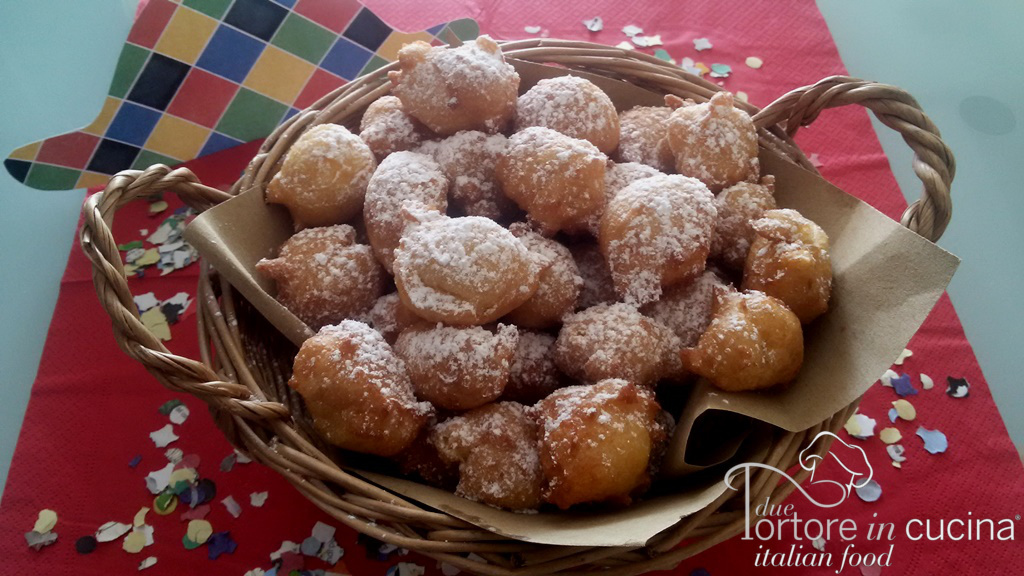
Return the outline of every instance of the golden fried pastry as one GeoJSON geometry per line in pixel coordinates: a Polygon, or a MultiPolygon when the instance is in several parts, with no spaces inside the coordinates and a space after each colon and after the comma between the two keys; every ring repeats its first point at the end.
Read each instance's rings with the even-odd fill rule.
{"type": "Polygon", "coordinates": [[[795,378],[802,364],[804,351],[802,327],[796,315],[788,309],[782,301],[757,291],[738,292],[718,289],[710,323],[695,347],[684,349],[681,354],[684,368],[706,378],[716,386],[727,391],[745,391],[762,389],[788,382],[795,378]]]}
{"type": "Polygon", "coordinates": [[[716,289],[727,286],[715,272],[707,270],[693,282],[667,289],[659,300],[645,305],[640,309],[642,313],[669,328],[679,340],[679,346],[684,347],[694,346],[710,322],[716,289]]]}
{"type": "Polygon", "coordinates": [[[692,281],[704,270],[717,219],[713,196],[699,180],[679,175],[659,175],[633,182],[614,197],[602,217],[599,238],[601,249],[608,263],[618,296],[624,301],[639,306],[659,299],[663,288],[692,281]]]}
{"type": "Polygon", "coordinates": [[[493,221],[482,217],[449,218],[436,213],[428,213],[418,216],[421,222],[409,227],[395,252],[394,272],[396,285],[403,303],[420,317],[430,321],[459,325],[484,324],[498,319],[528,300],[538,290],[540,274],[546,264],[541,262],[510,232],[493,221]]]}
{"type": "Polygon", "coordinates": [[[278,301],[313,329],[365,314],[384,291],[387,284],[386,273],[376,261],[369,246],[355,243],[356,232],[350,225],[337,225],[329,227],[308,228],[298,232],[284,243],[277,258],[260,260],[256,266],[257,271],[275,282],[278,301]]]}
{"type": "Polygon", "coordinates": [[[831,292],[832,273],[828,237],[820,227],[794,210],[783,209],[766,211],[762,218],[752,223],[756,236],[751,246],[744,270],[742,289],[759,290],[782,301],[805,325],[827,310],[831,292]]]}
{"type": "Polygon", "coordinates": [[[769,175],[761,178],[761,183],[741,182],[724,190],[716,196],[715,202],[719,217],[711,249],[711,256],[732,269],[740,269],[744,267],[749,249],[755,235],[752,224],[768,210],[776,209],[774,195],[774,176],[769,175]]]}
{"type": "Polygon", "coordinates": [[[506,315],[505,320],[521,327],[541,329],[557,326],[565,315],[574,311],[577,298],[583,285],[583,280],[569,250],[557,241],[546,238],[530,230],[529,226],[524,223],[514,223],[509,229],[523,244],[531,252],[549,263],[546,269],[540,273],[538,290],[529,299],[506,315]]]}
{"type": "Polygon", "coordinates": [[[512,402],[501,402],[487,405],[440,423],[431,434],[430,441],[437,447],[439,455],[446,461],[459,464],[459,482],[455,493],[466,498],[494,506],[515,510],[535,510],[541,503],[541,488],[542,480],[537,441],[538,435],[537,424],[522,405],[512,402]]]}
{"type": "MultiPolygon", "coordinates": [[[[623,189],[630,184],[638,180],[662,174],[656,169],[643,164],[633,162],[625,163],[617,163],[609,160],[606,167],[605,176],[605,208],[609,205],[614,197],[623,189]]],[[[596,238],[599,234],[600,221],[604,211],[596,215],[588,222],[588,229],[596,238]]]]}
{"type": "Polygon", "coordinates": [[[393,86],[392,91],[401,101],[406,111],[439,135],[446,136],[462,130],[479,130],[493,134],[505,129],[514,116],[520,79],[514,68],[505,62],[499,47],[489,36],[483,35],[458,47],[432,47],[421,40],[404,46],[398,52],[399,71],[391,71],[388,76],[393,86]]]}
{"type": "Polygon", "coordinates": [[[541,229],[546,236],[560,231],[584,231],[592,218],[602,213],[605,204],[604,185],[606,158],[594,145],[584,140],[575,139],[548,128],[530,127],[510,136],[505,156],[499,161],[496,174],[506,195],[518,204],[541,229]]]}
{"type": "Polygon", "coordinates": [[[403,304],[397,292],[392,292],[377,299],[368,313],[369,324],[382,334],[387,342],[393,345],[399,334],[406,329],[415,325],[427,323],[403,304]]]}
{"type": "Polygon", "coordinates": [[[393,273],[394,251],[408,222],[403,215],[403,207],[419,209],[444,211],[447,207],[447,196],[448,182],[439,165],[429,156],[415,152],[403,151],[394,153],[385,158],[370,180],[366,192],[364,221],[369,241],[379,261],[388,271],[393,273]]]}
{"type": "Polygon", "coordinates": [[[392,458],[399,466],[403,474],[417,476],[430,485],[451,491],[455,490],[459,480],[458,463],[449,463],[442,459],[436,446],[429,440],[437,424],[433,417],[410,445],[392,458]]]}
{"type": "Polygon", "coordinates": [[[594,382],[610,378],[619,378],[643,386],[652,386],[669,371],[670,367],[666,365],[668,348],[671,344],[667,328],[640,313],[631,305],[618,303],[610,305],[597,305],[566,317],[555,344],[554,357],[557,366],[566,374],[579,380],[594,382]]]}
{"type": "Polygon", "coordinates": [[[619,143],[619,116],[610,98],[597,86],[588,80],[574,76],[561,76],[541,80],[518,99],[515,127],[515,131],[534,126],[549,128],[571,137],[589,141],[603,153],[609,154],[615,150],[619,143]]]}
{"type": "Polygon", "coordinates": [[[289,385],[301,395],[309,412],[313,418],[314,428],[330,443],[345,449],[384,456],[393,456],[409,446],[434,412],[429,403],[417,401],[404,366],[379,333],[362,322],[345,320],[338,324],[325,327],[303,343],[295,359],[289,385]]]}
{"type": "Polygon", "coordinates": [[[449,203],[461,215],[482,216],[498,221],[509,220],[517,211],[515,204],[503,194],[495,175],[496,164],[506,150],[507,138],[501,134],[490,135],[477,131],[461,131],[443,140],[426,142],[419,148],[420,152],[431,155],[438,163],[449,181],[449,203]]]}
{"type": "MultiPolygon", "coordinates": [[[[718,92],[706,103],[684,105],[674,110],[669,119],[667,131],[668,141],[675,158],[675,170],[680,174],[696,178],[705,183],[713,193],[743,181],[755,181],[759,174],[758,141],[756,130],[750,117],[746,112],[733,107],[733,95],[726,92],[718,92]]],[[[666,99],[671,104],[678,100],[666,99]]]]}
{"type": "Polygon", "coordinates": [[[569,385],[570,381],[557,367],[554,360],[554,350],[555,338],[549,334],[528,330],[520,330],[518,342],[508,381],[501,398],[530,406],[550,394],[554,390],[569,385]]]}
{"type": "Polygon", "coordinates": [[[360,125],[360,136],[373,152],[379,162],[393,152],[411,150],[432,136],[430,130],[417,120],[406,113],[399,99],[395,96],[385,95],[372,102],[363,114],[360,125]]]}
{"type": "Polygon", "coordinates": [[[583,281],[583,285],[577,301],[577,311],[601,304],[614,303],[617,299],[611,273],[598,245],[590,243],[575,243],[569,245],[569,249],[572,254],[583,281]]]}
{"type": "Polygon", "coordinates": [[[664,173],[675,172],[675,157],[668,142],[666,128],[672,109],[666,106],[656,107],[638,106],[619,114],[620,132],[618,156],[621,163],[639,163],[650,166],[664,173]]]}
{"type": "Polygon", "coordinates": [[[451,327],[438,324],[434,326],[415,326],[407,329],[400,334],[394,346],[395,352],[405,363],[417,397],[430,402],[439,408],[458,411],[472,409],[497,399],[506,386],[517,345],[518,333],[514,326],[499,324],[495,334],[481,327],[451,327]]]}
{"type": "Polygon", "coordinates": [[[659,422],[660,409],[651,391],[623,380],[611,379],[587,386],[572,386],[558,390],[537,404],[536,409],[540,423],[540,461],[545,481],[543,496],[546,501],[564,509],[578,503],[595,502],[630,503],[633,497],[649,486],[652,448],[664,440],[666,432],[659,422]]]}
{"type": "Polygon", "coordinates": [[[266,187],[266,202],[284,205],[288,209],[297,230],[309,227],[327,226],[344,223],[357,217],[362,209],[368,183],[376,167],[376,162],[370,148],[357,136],[341,125],[321,124],[305,132],[290,148],[279,171],[266,187]]]}

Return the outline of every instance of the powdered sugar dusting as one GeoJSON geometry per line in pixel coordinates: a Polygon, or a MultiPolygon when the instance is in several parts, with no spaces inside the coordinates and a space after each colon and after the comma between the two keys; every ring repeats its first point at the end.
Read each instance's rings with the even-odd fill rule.
{"type": "Polygon", "coordinates": [[[449,201],[467,215],[482,216],[497,220],[506,215],[512,207],[512,202],[503,195],[495,174],[496,163],[504,154],[508,139],[502,134],[489,135],[478,131],[461,131],[443,140],[424,143],[419,151],[432,155],[441,167],[449,181],[449,201]]]}
{"type": "Polygon", "coordinates": [[[618,143],[619,121],[614,105],[606,94],[590,81],[576,76],[561,76],[553,78],[543,79],[519,98],[517,106],[516,130],[536,126],[550,128],[574,138],[588,140],[604,152],[612,152],[618,143]]]}
{"type": "Polygon", "coordinates": [[[645,306],[640,310],[646,315],[658,321],[673,331],[682,347],[691,347],[695,344],[710,322],[716,287],[726,286],[717,274],[710,270],[704,272],[697,280],[684,286],[668,289],[661,299],[645,306]]]}
{"type": "Polygon", "coordinates": [[[673,109],[666,107],[646,107],[638,106],[620,114],[620,136],[618,154],[622,162],[634,162],[644,164],[665,172],[674,171],[674,158],[667,139],[667,123],[673,109]]]}

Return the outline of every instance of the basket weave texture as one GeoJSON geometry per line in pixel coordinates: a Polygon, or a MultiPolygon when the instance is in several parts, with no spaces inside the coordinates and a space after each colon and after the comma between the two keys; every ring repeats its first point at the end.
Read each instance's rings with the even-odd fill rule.
{"type": "MultiPolygon", "coordinates": [[[[640,548],[599,548],[550,546],[511,540],[396,495],[339,468],[332,452],[311,434],[300,400],[286,385],[295,348],[279,334],[207,264],[202,262],[197,297],[197,318],[202,358],[192,359],[174,355],[140,321],[111,228],[116,210],[135,199],[171,190],[200,212],[255,186],[265,188],[290,147],[305,130],[322,123],[338,123],[356,131],[365,107],[391,89],[386,76],[393,64],[338,89],[295,116],[271,134],[229,194],[201,184],[190,171],[157,165],[143,171],[125,171],[112,178],[105,190],[86,199],[80,242],[91,263],[99,300],[112,319],[116,339],[124,352],[144,365],[166,388],[195,395],[207,403],[219,427],[234,445],[280,473],[316,505],[344,525],[379,540],[415,551],[473,573],[492,575],[565,574],[599,571],[606,575],[622,576],[666,569],[739,533],[744,527],[744,513],[736,492],[728,491],[704,509],[664,531],[640,548]]],[[[903,213],[901,224],[934,242],[941,236],[951,216],[950,186],[955,170],[954,158],[936,128],[909,94],[895,87],[837,75],[788,93],[761,110],[742,102],[736,103],[753,115],[761,145],[809,170],[816,169],[790,138],[802,126],[808,125],[825,109],[857,103],[870,109],[883,124],[898,131],[915,153],[913,168],[925,186],[921,198],[903,213]]],[[[536,39],[503,44],[505,57],[560,66],[623,80],[653,91],[705,102],[721,88],[659,59],[640,53],[583,42],[536,39]]],[[[801,433],[777,432],[763,463],[783,470],[795,466],[799,450],[821,431],[836,431],[855,412],[857,401],[826,420],[801,433]]],[[[751,500],[781,502],[795,489],[761,468],[750,479],[751,500]]],[[[799,469],[795,479],[803,480],[808,472],[799,469]]],[[[829,443],[820,443],[819,454],[827,452],[829,443]]]]}

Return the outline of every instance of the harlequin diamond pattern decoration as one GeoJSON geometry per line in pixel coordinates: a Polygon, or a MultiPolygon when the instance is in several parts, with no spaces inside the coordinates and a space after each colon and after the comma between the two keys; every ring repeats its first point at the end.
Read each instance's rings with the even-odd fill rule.
{"type": "Polygon", "coordinates": [[[331,91],[360,76],[394,61],[402,44],[420,39],[439,46],[453,36],[463,41],[477,37],[480,28],[471,18],[443,23],[421,32],[407,34],[393,29],[356,0],[146,0],[122,49],[104,106],[88,127],[17,148],[3,163],[12,177],[31,187],[50,190],[86,188],[105,184],[111,175],[126,169],[141,169],[157,163],[173,165],[267,136],[276,126],[331,91]]]}

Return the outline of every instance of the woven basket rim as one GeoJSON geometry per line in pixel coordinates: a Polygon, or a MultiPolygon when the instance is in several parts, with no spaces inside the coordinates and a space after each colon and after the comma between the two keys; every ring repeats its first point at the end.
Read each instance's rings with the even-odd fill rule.
{"type": "MultiPolygon", "coordinates": [[[[744,524],[742,513],[729,509],[730,492],[638,548],[569,548],[526,543],[505,539],[458,519],[399,497],[340,469],[325,450],[290,418],[295,399],[280,374],[264,368],[273,363],[264,343],[256,343],[241,329],[252,316],[245,301],[203,261],[197,296],[197,318],[201,347],[200,361],[173,355],[140,323],[110,228],[116,209],[141,196],[170,189],[200,212],[269,179],[286,151],[304,131],[319,123],[357,121],[368,104],[389,91],[385,74],[396,67],[394,63],[337,89],[287,121],[268,137],[229,195],[201,184],[190,171],[158,165],[144,171],[126,171],[114,177],[105,191],[86,200],[80,241],[94,268],[94,279],[100,300],[113,320],[116,339],[124,351],[143,364],[165,387],[198,396],[209,404],[218,425],[232,443],[280,473],[315,504],[343,524],[379,540],[416,551],[474,573],[501,575],[570,573],[591,568],[619,576],[670,567],[741,532],[744,524]]],[[[900,222],[934,242],[942,233],[950,217],[949,187],[955,171],[954,158],[935,127],[908,93],[894,87],[837,75],[790,92],[761,110],[742,102],[737,104],[753,114],[761,145],[807,169],[817,171],[791,138],[799,128],[815,120],[823,109],[855,103],[869,107],[884,124],[898,130],[916,154],[915,169],[925,186],[923,197],[908,208],[900,222]]],[[[650,55],[586,42],[541,39],[501,43],[506,57],[539,63],[549,63],[630,81],[644,87],[702,101],[722,88],[650,55]]],[[[800,447],[821,430],[837,431],[855,410],[860,400],[806,431],[780,433],[764,462],[783,469],[792,467],[800,447]]],[[[777,485],[764,470],[751,477],[753,499],[780,502],[794,489],[790,484],[777,485]]],[[[818,448],[827,452],[828,442],[818,448]]]]}

